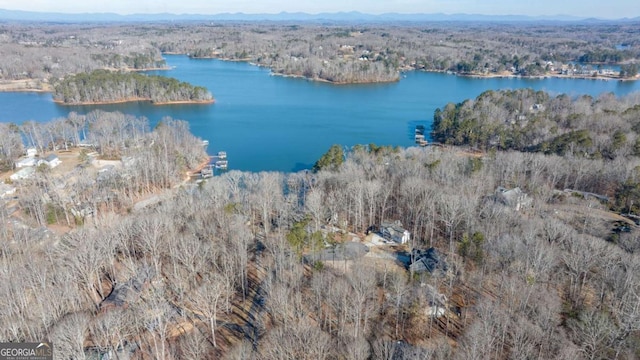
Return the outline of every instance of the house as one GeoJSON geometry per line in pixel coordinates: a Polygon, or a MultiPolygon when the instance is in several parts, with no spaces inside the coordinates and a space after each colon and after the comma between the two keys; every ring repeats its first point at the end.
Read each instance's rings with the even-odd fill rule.
{"type": "Polygon", "coordinates": [[[414,249],[412,251],[411,256],[413,260],[409,267],[412,273],[421,273],[426,272],[433,273],[436,269],[444,272],[447,271],[447,265],[442,256],[436,249],[432,247],[426,250],[414,249]]]}
{"type": "Polygon", "coordinates": [[[48,156],[43,160],[38,161],[38,165],[45,164],[51,168],[54,168],[61,164],[61,161],[56,154],[52,154],[48,156]]]}
{"type": "Polygon", "coordinates": [[[32,158],[36,156],[37,154],[37,149],[35,148],[29,148],[28,150],[27,148],[26,155],[27,157],[32,158]]]}
{"type": "Polygon", "coordinates": [[[35,172],[35,171],[34,167],[25,167],[9,177],[13,181],[27,179],[31,177],[32,177],[35,172]]]}
{"type": "Polygon", "coordinates": [[[7,197],[14,194],[16,192],[16,188],[9,185],[8,184],[0,183],[0,199],[7,197]]]}
{"type": "Polygon", "coordinates": [[[542,111],[544,110],[544,106],[543,104],[535,103],[537,104],[534,104],[530,107],[530,111],[542,111]]]}
{"type": "Polygon", "coordinates": [[[153,268],[145,265],[140,268],[137,273],[127,281],[122,283],[115,283],[111,292],[99,305],[101,311],[106,311],[110,309],[121,307],[126,307],[130,304],[136,302],[140,297],[142,292],[151,282],[156,275],[153,268]]]}
{"type": "Polygon", "coordinates": [[[445,315],[448,302],[446,295],[441,293],[433,286],[428,284],[422,283],[421,285],[425,290],[425,294],[428,302],[428,306],[426,308],[426,313],[429,317],[433,317],[438,318],[445,315]]]}
{"type": "Polygon", "coordinates": [[[386,239],[391,240],[397,243],[403,244],[407,243],[410,239],[410,232],[404,229],[399,221],[393,222],[383,222],[380,226],[380,233],[382,237],[386,239]]]}
{"type": "Polygon", "coordinates": [[[15,163],[15,167],[18,168],[22,168],[35,166],[36,164],[36,159],[33,157],[29,157],[22,159],[15,163]]]}
{"type": "Polygon", "coordinates": [[[503,187],[498,187],[495,192],[494,197],[496,201],[514,209],[514,210],[519,211],[524,208],[531,206],[532,199],[518,187],[511,189],[507,189],[503,187]]]}
{"type": "Polygon", "coordinates": [[[84,208],[80,208],[79,210],[74,207],[70,208],[70,211],[74,217],[81,218],[85,218],[89,217],[94,216],[95,212],[93,208],[89,206],[85,206],[84,208]]]}
{"type": "Polygon", "coordinates": [[[131,156],[124,156],[121,158],[121,162],[125,168],[135,167],[137,162],[137,159],[131,156]]]}
{"type": "Polygon", "coordinates": [[[109,180],[114,174],[115,165],[107,165],[99,170],[98,169],[98,174],[96,180],[97,181],[99,182],[109,180]]]}

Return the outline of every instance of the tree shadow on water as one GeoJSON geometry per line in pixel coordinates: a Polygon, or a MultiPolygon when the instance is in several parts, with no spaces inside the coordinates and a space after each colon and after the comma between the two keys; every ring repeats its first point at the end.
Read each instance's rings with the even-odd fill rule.
{"type": "Polygon", "coordinates": [[[308,164],[297,162],[291,171],[293,172],[297,172],[305,170],[311,170],[313,166],[313,164],[308,164]]]}

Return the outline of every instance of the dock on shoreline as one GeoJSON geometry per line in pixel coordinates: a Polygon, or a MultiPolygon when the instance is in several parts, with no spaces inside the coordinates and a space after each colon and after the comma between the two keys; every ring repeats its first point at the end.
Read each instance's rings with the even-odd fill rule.
{"type": "Polygon", "coordinates": [[[204,179],[212,177],[215,175],[215,170],[227,170],[228,166],[227,153],[224,151],[220,151],[214,156],[210,156],[208,164],[200,170],[200,178],[204,179]]]}

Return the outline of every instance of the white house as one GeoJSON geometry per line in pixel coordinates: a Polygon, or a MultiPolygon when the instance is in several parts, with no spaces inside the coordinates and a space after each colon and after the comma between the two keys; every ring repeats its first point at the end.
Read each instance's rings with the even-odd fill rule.
{"type": "Polygon", "coordinates": [[[37,154],[37,149],[35,148],[28,148],[26,151],[26,153],[27,157],[32,158],[36,156],[37,154]]]}
{"type": "Polygon", "coordinates": [[[31,178],[35,172],[35,171],[34,167],[25,167],[9,177],[13,181],[31,178]]]}
{"type": "Polygon", "coordinates": [[[530,207],[532,203],[532,199],[518,187],[511,189],[507,189],[503,187],[497,187],[495,194],[495,199],[499,202],[518,211],[526,207],[530,207]]]}
{"type": "Polygon", "coordinates": [[[15,165],[16,168],[20,168],[31,167],[36,165],[36,159],[33,157],[27,157],[16,162],[15,165]]]}
{"type": "Polygon", "coordinates": [[[16,188],[9,185],[8,184],[0,183],[0,199],[4,198],[13,194],[16,192],[16,188]]]}
{"type": "Polygon", "coordinates": [[[61,164],[61,161],[56,154],[52,154],[48,156],[43,160],[38,161],[38,165],[42,164],[46,164],[47,165],[51,168],[55,168],[57,166],[61,164]]]}
{"type": "Polygon", "coordinates": [[[398,221],[394,222],[383,222],[380,226],[380,232],[384,238],[391,240],[398,243],[403,244],[407,243],[410,239],[410,232],[402,228],[402,224],[398,221]]]}

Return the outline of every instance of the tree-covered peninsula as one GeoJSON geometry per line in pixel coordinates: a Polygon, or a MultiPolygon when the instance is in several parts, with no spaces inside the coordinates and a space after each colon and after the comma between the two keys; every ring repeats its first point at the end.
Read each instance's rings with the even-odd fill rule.
{"type": "Polygon", "coordinates": [[[156,104],[183,103],[209,103],[214,101],[211,94],[206,88],[189,84],[173,78],[145,75],[132,72],[113,72],[105,70],[96,70],[90,73],[82,73],[67,76],[54,85],[53,97],[56,102],[69,105],[111,103],[138,101],[150,101],[156,104]]]}
{"type": "Polygon", "coordinates": [[[481,94],[475,99],[469,99],[457,104],[451,103],[435,111],[432,136],[435,141],[451,145],[466,145],[482,150],[515,150],[525,152],[540,152],[546,154],[568,155],[612,160],[632,154],[636,156],[640,155],[640,109],[637,93],[623,98],[617,98],[611,94],[603,94],[595,98],[588,95],[572,98],[564,93],[554,97],[545,92],[528,89],[517,90],[487,91],[481,94]]]}

